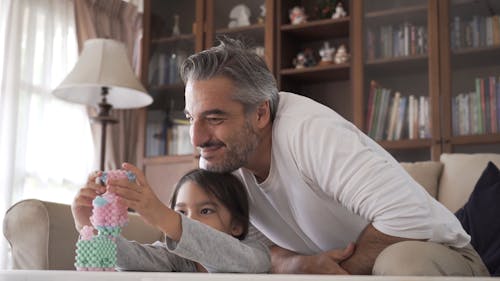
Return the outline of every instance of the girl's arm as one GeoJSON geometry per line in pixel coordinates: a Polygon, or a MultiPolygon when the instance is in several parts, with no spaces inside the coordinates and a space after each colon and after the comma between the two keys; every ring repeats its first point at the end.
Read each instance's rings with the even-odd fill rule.
{"type": "Polygon", "coordinates": [[[166,244],[168,249],[174,253],[184,258],[198,262],[202,265],[210,272],[228,272],[251,273],[265,273],[270,271],[271,266],[270,253],[268,247],[261,242],[252,240],[245,240],[241,241],[225,233],[219,231],[200,222],[181,216],[182,230],[182,236],[179,241],[167,238],[166,244]]]}
{"type": "Polygon", "coordinates": [[[129,241],[119,235],[116,240],[117,248],[117,269],[124,271],[152,271],[171,272],[175,271],[182,272],[195,272],[196,270],[195,264],[174,254],[167,250],[164,243],[158,241],[152,244],[143,244],[133,241],[129,241]]]}

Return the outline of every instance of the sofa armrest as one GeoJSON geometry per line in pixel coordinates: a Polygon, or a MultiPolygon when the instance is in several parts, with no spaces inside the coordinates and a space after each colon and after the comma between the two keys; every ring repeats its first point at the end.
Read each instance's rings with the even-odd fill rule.
{"type": "MultiPolygon", "coordinates": [[[[75,228],[70,206],[67,205],[31,199],[20,201],[7,210],[4,218],[3,227],[4,234],[11,247],[13,269],[37,269],[60,270],[74,270],[75,253],[78,234],[75,228]]],[[[137,214],[130,214],[129,223],[123,230],[123,236],[131,240],[135,240],[142,243],[149,243],[163,239],[161,232],[143,222],[137,214]]]]}

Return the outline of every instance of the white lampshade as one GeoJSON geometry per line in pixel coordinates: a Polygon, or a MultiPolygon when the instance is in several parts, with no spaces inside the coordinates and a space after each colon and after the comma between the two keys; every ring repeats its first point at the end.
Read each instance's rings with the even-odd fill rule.
{"type": "Polygon", "coordinates": [[[62,99],[72,102],[95,106],[102,100],[102,87],[108,87],[108,93],[106,96],[107,102],[117,109],[137,108],[146,106],[152,103],[152,97],[146,93],[146,91],[135,75],[128,60],[125,47],[122,43],[114,40],[100,38],[87,40],[84,44],[84,48],[75,66],[72,70],[57,88],[53,92],[54,95],[62,99]]]}

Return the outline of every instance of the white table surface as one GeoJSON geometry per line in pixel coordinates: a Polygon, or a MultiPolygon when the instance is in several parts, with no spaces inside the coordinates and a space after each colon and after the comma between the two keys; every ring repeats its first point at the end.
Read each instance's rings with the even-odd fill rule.
{"type": "Polygon", "coordinates": [[[89,272],[67,271],[21,270],[0,270],[0,281],[65,281],[69,280],[74,281],[94,281],[99,280],[122,281],[196,281],[200,280],[207,281],[225,281],[236,280],[249,281],[253,280],[286,281],[325,281],[329,280],[348,281],[367,281],[371,280],[380,281],[453,281],[459,280],[464,281],[485,281],[500,280],[500,278],[482,278],[460,277],[404,277],[372,276],[344,276],[322,275],[292,275],[270,274],[220,274],[198,273],[164,273],[142,272],[89,272]]]}

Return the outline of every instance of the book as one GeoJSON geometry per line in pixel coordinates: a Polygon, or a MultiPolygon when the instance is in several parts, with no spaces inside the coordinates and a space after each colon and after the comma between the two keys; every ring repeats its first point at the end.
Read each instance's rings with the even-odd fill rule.
{"type": "Polygon", "coordinates": [[[401,95],[400,99],[398,111],[398,115],[396,125],[394,140],[400,140],[403,136],[402,134],[404,129],[404,125],[406,120],[407,97],[401,95]]]}
{"type": "Polygon", "coordinates": [[[498,124],[497,123],[497,119],[496,94],[497,82],[495,77],[490,75],[489,80],[489,112],[490,128],[490,132],[493,133],[497,133],[498,129],[497,128],[498,124]]]}
{"type": "Polygon", "coordinates": [[[369,136],[371,136],[372,127],[373,127],[374,110],[375,94],[376,94],[377,82],[371,79],[370,83],[370,87],[368,101],[367,107],[366,122],[366,131],[369,136]]]}
{"type": "Polygon", "coordinates": [[[398,112],[399,106],[400,96],[400,92],[396,91],[392,99],[391,106],[387,127],[386,139],[390,141],[395,139],[394,138],[394,134],[398,112]]]}

